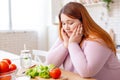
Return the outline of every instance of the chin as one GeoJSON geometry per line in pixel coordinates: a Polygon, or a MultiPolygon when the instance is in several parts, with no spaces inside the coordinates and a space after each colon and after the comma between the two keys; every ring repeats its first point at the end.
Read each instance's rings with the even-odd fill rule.
{"type": "Polygon", "coordinates": [[[68,34],[68,37],[72,36],[70,35],[72,34],[68,34]]]}

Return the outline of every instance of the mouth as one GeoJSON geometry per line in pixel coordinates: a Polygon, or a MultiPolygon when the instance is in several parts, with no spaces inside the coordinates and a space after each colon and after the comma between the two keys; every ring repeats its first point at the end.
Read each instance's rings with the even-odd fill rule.
{"type": "Polygon", "coordinates": [[[71,33],[73,32],[71,31],[66,31],[66,33],[70,34],[71,33]]]}
{"type": "Polygon", "coordinates": [[[72,31],[68,31],[66,32],[69,37],[72,33],[72,31]]]}

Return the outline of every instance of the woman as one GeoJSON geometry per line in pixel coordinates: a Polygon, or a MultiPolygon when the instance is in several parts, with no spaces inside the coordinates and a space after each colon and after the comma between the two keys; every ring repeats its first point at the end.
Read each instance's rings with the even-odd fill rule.
{"type": "Polygon", "coordinates": [[[61,9],[61,10],[59,14],[59,24],[60,22],[59,28],[60,38],[56,41],[55,45],[51,48],[48,55],[46,59],[46,63],[49,64],[54,64],[58,67],[62,65],[64,69],[69,71],[77,73],[82,77],[92,77],[98,80],[120,80],[120,64],[116,56],[116,49],[114,43],[108,33],[105,31],[98,25],[92,19],[87,11],[84,6],[79,3],[75,2],[71,2],[67,4],[61,9]]]}

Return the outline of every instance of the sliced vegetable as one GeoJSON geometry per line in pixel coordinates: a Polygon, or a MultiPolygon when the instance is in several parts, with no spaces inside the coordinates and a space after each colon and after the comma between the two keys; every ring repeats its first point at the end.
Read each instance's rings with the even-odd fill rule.
{"type": "Polygon", "coordinates": [[[27,70],[26,69],[26,73],[25,71],[26,75],[31,76],[29,77],[33,78],[37,76],[40,76],[42,78],[46,78],[46,79],[51,77],[49,71],[50,73],[50,69],[51,70],[55,67],[52,63],[51,65],[43,66],[45,65],[40,65],[30,68],[27,70]]]}

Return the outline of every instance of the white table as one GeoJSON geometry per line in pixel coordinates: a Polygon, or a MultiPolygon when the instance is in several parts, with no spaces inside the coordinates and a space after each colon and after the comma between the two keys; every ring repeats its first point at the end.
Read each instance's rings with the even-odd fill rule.
{"type": "MultiPolygon", "coordinates": [[[[21,69],[23,68],[19,69],[20,65],[20,59],[19,55],[18,55],[8,52],[0,50],[0,60],[2,60],[4,58],[8,58],[12,60],[12,63],[15,63],[20,71],[23,70],[21,69]]],[[[91,78],[87,79],[81,78],[79,75],[74,73],[65,71],[63,70],[62,74],[63,73],[62,75],[65,75],[68,79],[69,80],[96,80],[91,78]]],[[[30,79],[26,79],[29,77],[25,76],[21,76],[23,77],[17,77],[16,80],[30,80],[30,79]]],[[[32,65],[36,64],[35,61],[32,61],[33,64],[32,65]]],[[[35,79],[33,79],[33,80],[37,80],[35,79]]],[[[52,79],[47,79],[50,80],[52,79]]],[[[19,72],[19,71],[18,70],[18,72],[19,72]]],[[[42,78],[42,80],[43,80],[43,79],[42,78]]],[[[46,80],[46,79],[45,78],[45,80],[46,80]]],[[[31,79],[31,80],[32,80],[32,79],[31,79]]]]}
{"type": "Polygon", "coordinates": [[[20,65],[20,57],[17,55],[6,51],[0,50],[0,60],[2,60],[4,58],[9,58],[12,62],[12,63],[16,64],[19,69],[20,65]]]}
{"type": "MultiPolygon", "coordinates": [[[[22,69],[20,65],[20,56],[13,53],[11,53],[6,51],[0,50],[0,60],[5,59],[3,58],[7,58],[11,60],[12,62],[12,63],[16,64],[17,68],[18,68],[18,71],[22,69]]],[[[16,80],[27,80],[31,80],[26,78],[28,77],[25,76],[23,77],[17,77],[16,80]]],[[[32,65],[36,64],[35,61],[32,61],[32,65]]],[[[16,76],[18,74],[19,75],[17,72],[16,76]]],[[[20,72],[20,74],[21,74],[21,73],[20,72]]]]}
{"type": "MultiPolygon", "coordinates": [[[[13,63],[17,65],[17,68],[21,68],[20,63],[20,56],[13,53],[8,52],[6,51],[0,50],[0,60],[2,60],[4,58],[9,58],[12,62],[13,63]]],[[[31,66],[35,64],[37,64],[37,62],[33,61],[32,60],[32,65],[31,66]]]]}
{"type": "Polygon", "coordinates": [[[1,50],[0,51],[0,60],[2,60],[4,58],[15,59],[19,59],[19,56],[15,54],[12,54],[12,53],[1,50]]]}

